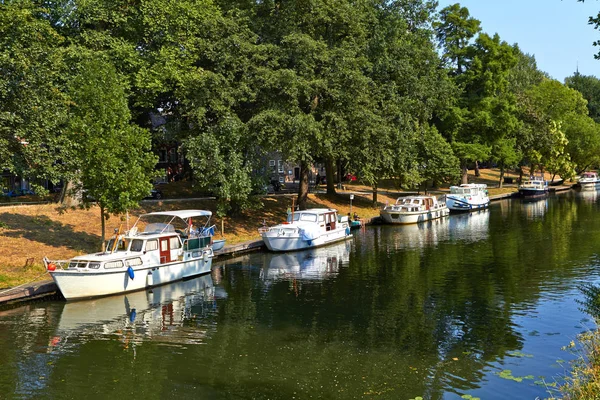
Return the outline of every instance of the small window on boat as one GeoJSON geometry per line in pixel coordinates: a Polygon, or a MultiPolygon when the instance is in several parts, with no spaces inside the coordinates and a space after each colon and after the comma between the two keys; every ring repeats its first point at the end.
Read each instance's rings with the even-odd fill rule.
{"type": "Polygon", "coordinates": [[[316,214],[312,214],[302,213],[300,216],[300,221],[317,222],[317,216],[316,214]]]}
{"type": "Polygon", "coordinates": [[[158,248],[158,241],[156,240],[150,240],[146,242],[146,251],[150,251],[157,250],[158,248]]]}
{"type": "Polygon", "coordinates": [[[87,266],[87,262],[80,262],[74,261],[69,263],[69,269],[74,268],[84,268],[87,266]]]}
{"type": "Polygon", "coordinates": [[[140,257],[136,257],[136,258],[127,259],[126,261],[126,265],[129,266],[138,266],[143,264],[143,262],[141,258],[140,257]]]}
{"type": "Polygon", "coordinates": [[[325,216],[323,215],[319,215],[318,218],[318,222],[324,222],[325,218],[325,216]]]}
{"type": "Polygon", "coordinates": [[[104,264],[104,268],[107,269],[121,268],[124,266],[122,260],[119,260],[115,261],[107,262],[104,264]]]}
{"type": "Polygon", "coordinates": [[[166,251],[170,250],[168,248],[168,241],[166,240],[162,240],[160,241],[161,243],[161,251],[166,251]]]}
{"type": "Polygon", "coordinates": [[[173,249],[177,249],[181,247],[181,243],[178,237],[171,237],[170,240],[170,248],[173,249]]]}
{"type": "Polygon", "coordinates": [[[93,269],[99,269],[100,265],[100,263],[98,262],[90,262],[88,266],[88,268],[93,269]]]}
{"type": "Polygon", "coordinates": [[[139,239],[134,239],[131,244],[130,251],[135,252],[141,252],[143,248],[143,245],[144,241],[139,239]]]}

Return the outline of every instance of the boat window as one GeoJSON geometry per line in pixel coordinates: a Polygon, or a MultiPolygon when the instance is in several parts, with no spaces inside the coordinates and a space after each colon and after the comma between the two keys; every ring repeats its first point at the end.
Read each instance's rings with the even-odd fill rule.
{"type": "Polygon", "coordinates": [[[156,240],[150,240],[146,242],[146,251],[150,251],[157,250],[158,248],[158,241],[156,240]]]}
{"type": "Polygon", "coordinates": [[[178,237],[171,237],[170,240],[170,249],[177,249],[181,247],[181,243],[178,237]]]}
{"type": "Polygon", "coordinates": [[[300,213],[299,213],[294,215],[294,221],[300,221],[317,222],[317,216],[316,214],[300,213]]]}
{"type": "Polygon", "coordinates": [[[323,215],[319,215],[318,218],[318,222],[324,222],[325,220],[325,216],[323,215]]]}
{"type": "Polygon", "coordinates": [[[99,269],[100,265],[100,263],[98,262],[90,262],[88,266],[88,268],[93,269],[99,269]]]}
{"type": "Polygon", "coordinates": [[[167,251],[169,250],[168,245],[168,241],[166,240],[161,240],[161,252],[163,251],[167,251]]]}
{"type": "Polygon", "coordinates": [[[122,260],[118,260],[116,261],[107,262],[104,264],[104,268],[107,269],[122,268],[123,266],[123,262],[122,260]]]}
{"type": "Polygon", "coordinates": [[[135,252],[141,252],[143,248],[143,245],[144,241],[139,239],[133,239],[130,247],[130,251],[135,252]]]}
{"type": "Polygon", "coordinates": [[[135,257],[137,258],[134,258],[126,260],[126,265],[129,266],[138,266],[143,264],[142,259],[139,257],[135,257]]]}
{"type": "Polygon", "coordinates": [[[127,249],[127,243],[125,240],[121,239],[117,242],[116,249],[115,246],[115,238],[111,239],[107,242],[106,251],[110,252],[115,251],[126,251],[127,249]]]}
{"type": "Polygon", "coordinates": [[[74,268],[85,268],[87,265],[87,261],[80,262],[74,261],[73,261],[69,263],[69,269],[74,268]]]}
{"type": "Polygon", "coordinates": [[[413,204],[419,204],[419,199],[414,199],[413,202],[413,204]]]}

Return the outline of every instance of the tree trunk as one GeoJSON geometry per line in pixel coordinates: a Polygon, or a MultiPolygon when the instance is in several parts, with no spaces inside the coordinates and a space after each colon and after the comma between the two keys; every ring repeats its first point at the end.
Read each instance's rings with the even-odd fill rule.
{"type": "Polygon", "coordinates": [[[522,166],[520,166],[519,169],[519,177],[518,182],[520,185],[523,181],[523,174],[524,174],[522,166]]]}
{"type": "Polygon", "coordinates": [[[475,161],[475,175],[476,177],[480,177],[480,171],[478,161],[475,161]]]}
{"type": "Polygon", "coordinates": [[[62,206],[69,207],[73,207],[77,206],[81,204],[81,198],[82,194],[80,193],[73,195],[73,191],[74,183],[71,181],[67,181],[63,186],[60,196],[59,201],[62,206]]]}
{"type": "Polygon", "coordinates": [[[500,165],[500,173],[499,186],[497,187],[502,188],[503,186],[503,182],[505,170],[504,169],[504,165],[502,162],[500,165]]]}
{"type": "Polygon", "coordinates": [[[331,195],[332,194],[336,194],[335,184],[334,179],[335,181],[334,166],[334,162],[331,158],[327,158],[325,161],[326,177],[327,194],[331,195]]]}
{"type": "Polygon", "coordinates": [[[100,206],[101,220],[101,232],[102,250],[104,251],[106,250],[105,245],[105,223],[104,208],[101,204],[100,206]]]}
{"type": "Polygon", "coordinates": [[[306,205],[308,196],[309,172],[309,167],[306,162],[302,161],[300,164],[300,180],[298,196],[297,203],[300,210],[306,209],[306,205]]]}
{"type": "Polygon", "coordinates": [[[468,184],[468,169],[466,163],[461,166],[462,173],[461,178],[461,184],[468,184]]]}
{"type": "Polygon", "coordinates": [[[554,173],[551,180],[551,183],[553,183],[556,175],[556,173],[554,173]]]}
{"type": "Polygon", "coordinates": [[[373,206],[377,206],[378,205],[378,201],[377,197],[378,193],[378,187],[376,182],[372,187],[372,192],[373,206]]]}

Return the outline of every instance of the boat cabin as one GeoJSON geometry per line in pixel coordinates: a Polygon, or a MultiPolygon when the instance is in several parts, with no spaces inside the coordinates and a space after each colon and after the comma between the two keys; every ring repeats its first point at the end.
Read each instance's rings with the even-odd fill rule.
{"type": "Polygon", "coordinates": [[[336,229],[336,225],[338,220],[337,211],[330,209],[311,209],[313,210],[297,211],[289,214],[287,221],[288,223],[295,222],[300,222],[317,223],[327,231],[336,229]]]}
{"type": "Polygon", "coordinates": [[[594,181],[599,179],[598,176],[599,175],[595,172],[587,171],[589,172],[585,172],[580,176],[580,180],[587,180],[594,181]]]}
{"type": "Polygon", "coordinates": [[[483,184],[465,184],[458,186],[450,186],[450,194],[453,194],[465,196],[476,196],[480,194],[486,194],[487,185],[483,184]]]}

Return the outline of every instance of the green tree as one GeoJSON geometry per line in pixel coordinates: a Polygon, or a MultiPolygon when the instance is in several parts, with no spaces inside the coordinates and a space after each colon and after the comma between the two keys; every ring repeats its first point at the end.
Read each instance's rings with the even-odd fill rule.
{"type": "Polygon", "coordinates": [[[56,183],[65,176],[62,160],[70,157],[69,151],[70,146],[64,132],[68,107],[68,100],[64,90],[64,81],[69,72],[64,60],[64,40],[48,22],[41,18],[42,10],[29,1],[8,1],[0,4],[0,87],[0,168],[8,170],[28,180],[35,182],[42,179],[48,179],[56,183]]]}
{"type": "Polygon", "coordinates": [[[448,68],[452,69],[454,74],[459,75],[463,73],[471,57],[470,52],[470,42],[480,31],[480,21],[471,17],[469,11],[466,7],[462,7],[457,3],[446,7],[440,11],[440,20],[434,23],[437,40],[444,51],[443,58],[446,60],[448,68]]]}
{"type": "Polygon", "coordinates": [[[82,49],[76,68],[77,72],[70,81],[68,86],[73,103],[69,117],[69,126],[71,139],[76,145],[77,156],[66,163],[73,170],[77,189],[96,201],[101,210],[102,234],[102,243],[105,238],[105,222],[111,214],[123,213],[139,204],[139,200],[148,195],[152,186],[150,181],[154,176],[154,167],[158,158],[151,153],[151,139],[148,131],[132,124],[126,93],[127,84],[122,77],[118,75],[113,65],[100,54],[91,53],[82,49]]]}
{"type": "Polygon", "coordinates": [[[565,78],[565,85],[580,92],[585,100],[587,101],[587,105],[589,116],[594,119],[595,122],[600,123],[600,80],[594,76],[581,75],[578,71],[572,76],[565,78]]]}

